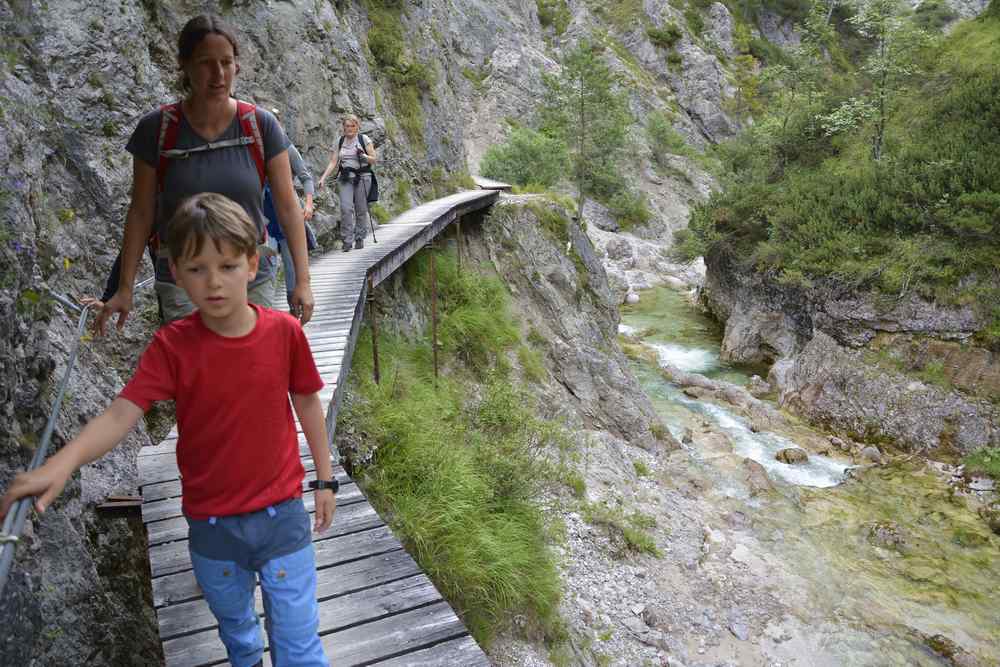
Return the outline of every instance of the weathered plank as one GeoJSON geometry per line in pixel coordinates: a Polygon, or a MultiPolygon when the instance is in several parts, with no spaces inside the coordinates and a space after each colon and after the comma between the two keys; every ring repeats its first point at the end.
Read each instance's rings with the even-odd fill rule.
{"type": "MultiPolygon", "coordinates": [[[[326,568],[318,568],[318,599],[323,600],[339,597],[378,587],[402,580],[410,580],[422,575],[419,567],[405,551],[399,550],[390,554],[357,560],[326,568]]],[[[165,607],[158,612],[159,634],[165,640],[185,634],[217,627],[217,621],[195,585],[198,597],[189,601],[165,607]]],[[[345,598],[334,604],[326,604],[321,611],[320,631],[336,628],[347,625],[336,614],[352,613],[352,598],[345,598]]],[[[264,612],[260,586],[255,591],[255,609],[262,617],[264,612]]],[[[413,604],[401,604],[390,601],[383,604],[389,610],[396,611],[417,606],[413,604]]],[[[374,595],[382,596],[400,587],[382,587],[374,595]]],[[[372,618],[389,612],[371,613],[368,617],[372,618]]],[[[356,621],[366,617],[358,612],[356,621]]],[[[432,601],[440,598],[435,591],[432,601]]],[[[405,586],[414,587],[415,583],[411,581],[405,586]]]]}
{"type": "MultiPolygon", "coordinates": [[[[385,525],[341,536],[315,539],[313,544],[316,551],[316,561],[318,569],[355,562],[367,561],[366,567],[381,562],[368,560],[372,558],[392,558],[393,554],[400,553],[405,554],[400,544],[385,525]]],[[[155,578],[152,582],[154,606],[159,607],[200,597],[201,593],[193,575],[189,559],[185,570],[155,578]]],[[[327,590],[324,586],[336,586],[322,577],[318,597],[336,594],[327,590]]]]}
{"type": "Polygon", "coordinates": [[[491,662],[471,636],[466,636],[443,642],[430,647],[375,663],[379,667],[490,667],[491,662]]]}
{"type": "MultiPolygon", "coordinates": [[[[383,522],[371,506],[365,502],[354,505],[350,505],[338,511],[332,527],[319,536],[330,538],[382,526],[383,522]]],[[[187,539],[181,538],[172,542],[150,545],[149,550],[150,555],[151,575],[155,577],[190,569],[187,539]]]]}
{"type": "MultiPolygon", "coordinates": [[[[182,516],[176,516],[153,522],[146,524],[149,545],[154,545],[186,539],[188,532],[188,526],[187,519],[182,516]]],[[[361,520],[361,517],[369,517],[373,515],[377,521],[377,515],[372,507],[366,502],[356,504],[345,502],[343,507],[339,507],[335,514],[334,524],[361,520]]],[[[315,508],[315,500],[314,493],[310,492],[302,495],[303,502],[307,511],[313,515],[315,508]]]]}

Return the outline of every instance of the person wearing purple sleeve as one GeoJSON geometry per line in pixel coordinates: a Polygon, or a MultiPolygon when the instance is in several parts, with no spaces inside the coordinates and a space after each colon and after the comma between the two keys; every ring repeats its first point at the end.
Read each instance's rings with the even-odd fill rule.
{"type": "MultiPolygon", "coordinates": [[[[216,16],[200,15],[187,22],[178,38],[178,63],[186,96],[175,108],[179,113],[175,148],[185,159],[168,159],[167,151],[160,152],[163,109],[144,115],[125,148],[133,155],[133,178],[132,197],[125,225],[119,285],[115,293],[101,308],[95,324],[98,332],[104,334],[108,321],[117,314],[117,326],[121,330],[133,306],[133,285],[143,251],[152,236],[164,237],[167,223],[182,201],[201,192],[217,192],[239,203],[264,237],[265,221],[262,209],[262,175],[247,144],[258,142],[257,151],[263,155],[263,170],[272,191],[279,220],[294,263],[296,281],[290,301],[293,309],[304,323],[311,319],[314,302],[311,288],[303,217],[292,184],[288,153],[289,140],[273,114],[259,107],[254,110],[259,137],[247,137],[237,111],[240,104],[232,96],[233,82],[239,71],[239,46],[232,30],[216,16]],[[169,161],[168,169],[157,168],[165,160],[169,161]]],[[[156,288],[166,323],[191,313],[194,306],[170,275],[168,259],[161,253],[155,264],[156,288]]],[[[250,301],[269,307],[273,300],[274,257],[262,258],[260,270],[250,286],[250,301]]]]}

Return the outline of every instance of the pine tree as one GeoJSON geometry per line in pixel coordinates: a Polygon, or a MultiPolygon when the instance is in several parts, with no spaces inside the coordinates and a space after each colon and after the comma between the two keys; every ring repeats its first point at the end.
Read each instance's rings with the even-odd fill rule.
{"type": "Polygon", "coordinates": [[[547,134],[562,140],[570,147],[573,173],[578,190],[578,214],[582,215],[584,201],[589,195],[607,199],[623,189],[622,167],[637,160],[627,143],[627,128],[633,121],[624,93],[615,89],[617,79],[601,57],[603,47],[590,42],[583,42],[565,57],[560,74],[553,76],[545,76],[546,96],[541,112],[541,130],[547,134]]]}

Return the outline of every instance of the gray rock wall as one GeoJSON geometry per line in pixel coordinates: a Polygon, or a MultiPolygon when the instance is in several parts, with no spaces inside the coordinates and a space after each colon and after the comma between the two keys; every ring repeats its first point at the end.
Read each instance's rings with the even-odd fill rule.
{"type": "MultiPolygon", "coordinates": [[[[726,325],[721,356],[729,361],[773,363],[770,378],[779,391],[781,404],[827,428],[858,438],[888,443],[903,450],[926,451],[939,448],[963,454],[999,441],[1000,413],[992,402],[968,382],[967,377],[989,380],[997,374],[995,355],[974,346],[973,334],[981,326],[975,311],[969,306],[947,308],[913,296],[895,300],[873,294],[850,292],[832,284],[819,284],[810,289],[779,284],[770,277],[737,267],[735,262],[717,254],[707,258],[707,273],[701,296],[706,307],[726,325]],[[948,366],[938,371],[946,380],[935,385],[917,374],[873,361],[878,352],[875,339],[890,341],[884,348],[949,349],[948,366]]],[[[931,360],[925,359],[913,369],[920,372],[931,360]]]]}

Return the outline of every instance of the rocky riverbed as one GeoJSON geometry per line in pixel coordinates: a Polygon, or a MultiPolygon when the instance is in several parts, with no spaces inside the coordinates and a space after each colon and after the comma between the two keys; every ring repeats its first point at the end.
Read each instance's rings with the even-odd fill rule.
{"type": "MultiPolygon", "coordinates": [[[[746,388],[755,369],[719,362],[720,331],[679,293],[662,289],[640,293],[639,305],[625,308],[622,344],[633,356],[633,369],[667,427],[684,446],[659,457],[604,434],[593,433],[586,470],[587,502],[644,519],[659,555],[636,552],[614,529],[585,520],[582,512],[566,512],[565,575],[567,594],[563,607],[573,634],[571,664],[618,665],[992,665],[1000,662],[1000,614],[998,539],[975,511],[992,497],[967,485],[954,467],[913,458],[880,456],[876,464],[861,443],[838,441],[779,411],[764,391],[758,400],[746,388]],[[802,451],[807,461],[789,464],[776,460],[777,453],[790,447],[802,451]]],[[[497,653],[500,664],[536,665],[560,661],[521,646],[497,653]]]]}

